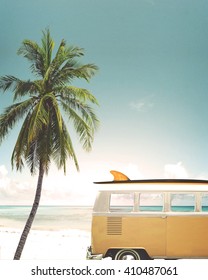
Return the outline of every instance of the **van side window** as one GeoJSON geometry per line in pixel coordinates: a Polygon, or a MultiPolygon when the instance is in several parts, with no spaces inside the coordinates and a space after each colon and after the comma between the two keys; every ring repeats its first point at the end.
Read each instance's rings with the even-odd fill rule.
{"type": "Polygon", "coordinates": [[[110,211],[113,212],[130,212],[133,210],[134,206],[134,194],[132,193],[122,193],[124,194],[118,193],[112,193],[110,199],[110,211]]]}
{"type": "Polygon", "coordinates": [[[191,212],[195,211],[195,203],[196,199],[194,194],[183,194],[177,193],[175,194],[171,194],[171,200],[170,204],[171,208],[171,211],[180,212],[191,212]]]}
{"type": "Polygon", "coordinates": [[[201,201],[201,209],[203,212],[207,212],[208,210],[208,193],[204,194],[202,194],[201,201]]]}
{"type": "Polygon", "coordinates": [[[139,198],[139,210],[142,211],[163,211],[164,207],[164,201],[163,194],[161,193],[140,193],[139,198]]]}

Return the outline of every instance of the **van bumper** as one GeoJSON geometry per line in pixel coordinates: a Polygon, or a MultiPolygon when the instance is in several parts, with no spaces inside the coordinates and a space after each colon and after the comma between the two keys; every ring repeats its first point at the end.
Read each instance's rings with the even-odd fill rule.
{"type": "Polygon", "coordinates": [[[103,258],[103,254],[92,254],[91,247],[88,247],[87,250],[86,259],[89,260],[101,260],[103,258]]]}

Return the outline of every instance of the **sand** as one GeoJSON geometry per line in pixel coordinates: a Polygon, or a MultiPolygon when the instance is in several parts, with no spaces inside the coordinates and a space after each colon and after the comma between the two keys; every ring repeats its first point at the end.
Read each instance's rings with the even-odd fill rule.
{"type": "MultiPolygon", "coordinates": [[[[90,232],[79,230],[50,231],[45,231],[31,230],[26,242],[21,258],[23,260],[85,260],[87,247],[90,246],[90,232]]],[[[12,260],[21,234],[21,230],[17,229],[10,228],[0,227],[0,260],[12,260]]]]}

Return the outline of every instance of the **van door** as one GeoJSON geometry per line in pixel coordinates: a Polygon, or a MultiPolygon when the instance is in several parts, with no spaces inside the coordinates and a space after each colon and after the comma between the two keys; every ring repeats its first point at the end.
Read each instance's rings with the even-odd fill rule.
{"type": "Polygon", "coordinates": [[[166,217],[168,217],[164,211],[164,194],[159,192],[144,192],[139,194],[139,201],[138,206],[139,208],[137,221],[134,225],[134,229],[136,223],[136,227],[135,231],[137,232],[137,245],[144,248],[151,257],[166,257],[166,230],[167,224],[166,226],[167,221],[166,217]]]}
{"type": "Polygon", "coordinates": [[[201,212],[195,212],[196,199],[196,195],[191,193],[184,193],[171,194],[170,201],[171,212],[168,214],[167,221],[167,257],[172,258],[193,258],[208,257],[208,246],[207,242],[208,230],[208,214],[201,212]]]}

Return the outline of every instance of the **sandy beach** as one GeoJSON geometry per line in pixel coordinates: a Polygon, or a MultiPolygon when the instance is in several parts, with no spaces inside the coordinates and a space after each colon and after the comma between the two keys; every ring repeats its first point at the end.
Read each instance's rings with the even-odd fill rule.
{"type": "MultiPolygon", "coordinates": [[[[82,230],[70,229],[71,230],[51,231],[35,230],[31,230],[21,257],[22,260],[85,260],[87,247],[90,245],[90,232],[82,230]]],[[[12,228],[0,227],[0,260],[12,260],[19,240],[21,234],[21,230],[12,228]]]]}

